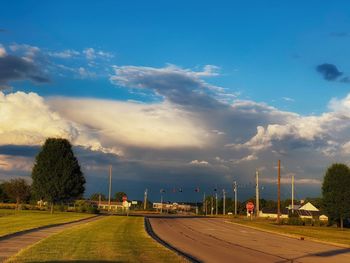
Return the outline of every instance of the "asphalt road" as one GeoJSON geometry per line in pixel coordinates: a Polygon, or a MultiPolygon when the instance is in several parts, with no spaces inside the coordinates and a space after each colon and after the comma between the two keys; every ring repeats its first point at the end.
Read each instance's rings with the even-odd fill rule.
{"type": "Polygon", "coordinates": [[[207,218],[150,218],[150,222],[155,233],[166,242],[182,251],[187,253],[204,262],[243,262],[247,263],[252,262],[256,263],[259,262],[323,262],[350,263],[350,249],[320,243],[307,240],[302,240],[269,233],[229,223],[225,223],[223,219],[207,218]]]}

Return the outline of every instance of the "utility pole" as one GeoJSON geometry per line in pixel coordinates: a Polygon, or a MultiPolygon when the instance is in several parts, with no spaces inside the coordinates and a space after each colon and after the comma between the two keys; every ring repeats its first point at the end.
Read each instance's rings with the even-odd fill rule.
{"type": "Polygon", "coordinates": [[[256,217],[259,217],[259,172],[260,171],[256,170],[256,217]]]}
{"type": "Polygon", "coordinates": [[[214,211],[213,202],[213,196],[211,196],[211,216],[213,216],[213,209],[214,211]]]}
{"type": "Polygon", "coordinates": [[[144,210],[148,209],[147,208],[147,200],[148,190],[146,187],[144,194],[144,210]]]}
{"type": "Polygon", "coordinates": [[[205,205],[206,195],[204,191],[203,198],[203,202],[202,211],[204,215],[205,213],[205,209],[206,211],[205,205]]]}
{"type": "Polygon", "coordinates": [[[294,214],[294,175],[292,175],[292,214],[294,214]]]}
{"type": "Polygon", "coordinates": [[[278,207],[277,216],[277,223],[280,223],[280,212],[281,214],[280,207],[280,182],[281,176],[280,172],[281,166],[281,162],[282,161],[278,160],[278,202],[277,207],[278,205],[277,209],[278,207]]]}
{"type": "Polygon", "coordinates": [[[112,183],[112,165],[110,165],[109,174],[109,193],[108,202],[109,212],[111,209],[111,199],[112,183]]]}
{"type": "Polygon", "coordinates": [[[215,214],[218,215],[218,196],[216,191],[215,196],[216,201],[215,199],[216,202],[216,205],[215,214]]]}
{"type": "Polygon", "coordinates": [[[226,192],[225,194],[225,189],[221,190],[223,191],[223,215],[225,215],[226,214],[225,207],[226,195],[225,197],[226,192]]]}
{"type": "Polygon", "coordinates": [[[237,183],[238,182],[234,181],[234,196],[235,194],[234,200],[235,198],[234,203],[235,203],[234,206],[235,211],[234,212],[236,216],[237,214],[237,183]]]}
{"type": "Polygon", "coordinates": [[[99,194],[99,200],[98,207],[100,207],[101,203],[101,194],[99,194]]]}

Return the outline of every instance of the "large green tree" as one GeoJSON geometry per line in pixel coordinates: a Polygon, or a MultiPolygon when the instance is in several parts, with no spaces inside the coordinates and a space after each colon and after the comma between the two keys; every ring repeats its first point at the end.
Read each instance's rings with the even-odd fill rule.
{"type": "Polygon", "coordinates": [[[18,205],[23,202],[28,200],[30,196],[30,185],[23,179],[12,179],[9,181],[4,183],[3,187],[4,189],[5,194],[10,198],[16,201],[16,208],[18,208],[18,205]]]}
{"type": "Polygon", "coordinates": [[[36,158],[35,164],[32,171],[32,177],[33,181],[32,186],[32,192],[37,199],[42,199],[51,203],[51,212],[55,203],[70,201],[81,197],[85,189],[85,179],[81,170],[77,159],[74,155],[71,144],[68,140],[59,138],[48,138],[45,142],[36,158]]]}
{"type": "Polygon", "coordinates": [[[348,217],[350,217],[350,170],[348,166],[344,164],[339,163],[335,163],[328,168],[325,175],[322,187],[323,201],[323,207],[326,214],[333,220],[337,220],[340,224],[340,226],[343,230],[343,220],[348,217]]]}

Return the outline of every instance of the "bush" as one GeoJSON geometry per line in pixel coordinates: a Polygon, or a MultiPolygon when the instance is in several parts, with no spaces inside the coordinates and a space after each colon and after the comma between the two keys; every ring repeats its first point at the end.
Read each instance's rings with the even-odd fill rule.
{"type": "Polygon", "coordinates": [[[292,217],[288,218],[287,224],[290,225],[296,225],[300,226],[301,225],[305,225],[305,222],[299,217],[292,217]]]}
{"type": "Polygon", "coordinates": [[[77,212],[84,213],[88,213],[95,214],[99,213],[99,211],[97,207],[84,200],[77,200],[75,203],[75,211],[77,212]]]}

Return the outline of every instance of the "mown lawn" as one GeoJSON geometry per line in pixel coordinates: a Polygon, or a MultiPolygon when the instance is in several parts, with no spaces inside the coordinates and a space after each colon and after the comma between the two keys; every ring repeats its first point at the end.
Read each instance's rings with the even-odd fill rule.
{"type": "Polygon", "coordinates": [[[24,230],[35,228],[42,226],[68,222],[92,216],[91,214],[76,213],[68,212],[56,212],[53,214],[47,211],[40,211],[22,210],[18,211],[7,209],[0,209],[0,237],[9,234],[24,230]]]}
{"type": "Polygon", "coordinates": [[[237,219],[232,219],[232,222],[254,227],[270,231],[284,234],[293,235],[297,237],[308,237],[312,239],[329,242],[342,244],[350,246],[350,229],[344,229],[343,231],[338,228],[324,226],[320,227],[312,226],[303,226],[281,225],[277,224],[273,221],[261,219],[252,221],[244,219],[237,219]]]}
{"type": "Polygon", "coordinates": [[[143,217],[108,216],[100,220],[77,226],[47,238],[28,248],[22,251],[14,257],[10,258],[7,262],[52,262],[59,261],[80,262],[84,261],[97,262],[184,262],[184,260],[149,237],[144,228],[143,217]]]}

